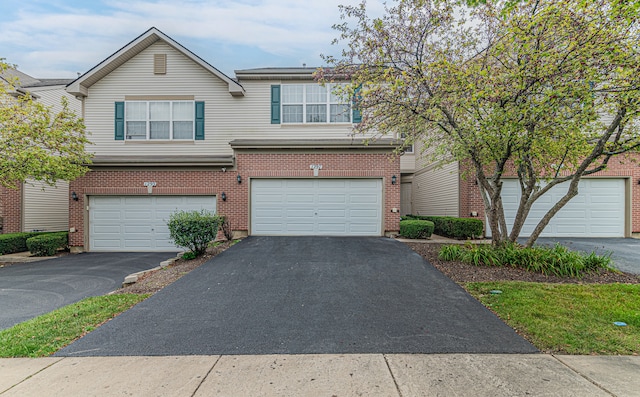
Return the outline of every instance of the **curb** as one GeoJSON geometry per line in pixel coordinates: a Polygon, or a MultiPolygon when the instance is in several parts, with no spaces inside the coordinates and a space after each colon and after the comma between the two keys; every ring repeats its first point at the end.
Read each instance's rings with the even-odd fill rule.
{"type": "Polygon", "coordinates": [[[121,287],[125,287],[136,283],[140,277],[148,273],[162,269],[163,269],[171,265],[181,258],[183,252],[179,252],[176,257],[171,258],[167,260],[160,262],[159,266],[149,269],[130,274],[125,277],[121,287]]]}

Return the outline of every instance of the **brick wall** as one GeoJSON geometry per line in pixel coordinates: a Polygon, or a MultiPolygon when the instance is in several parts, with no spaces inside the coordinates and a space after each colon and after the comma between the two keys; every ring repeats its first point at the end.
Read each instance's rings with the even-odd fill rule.
{"type": "Polygon", "coordinates": [[[322,164],[323,168],[319,172],[319,177],[369,177],[384,178],[384,231],[396,233],[399,229],[399,213],[392,213],[391,208],[400,208],[400,163],[398,158],[383,154],[359,153],[300,154],[239,153],[236,158],[237,170],[218,171],[138,171],[134,170],[120,171],[92,171],[70,184],[70,191],[76,191],[79,201],[70,201],[69,218],[69,226],[76,229],[76,233],[70,233],[70,245],[77,247],[83,246],[85,237],[85,218],[86,196],[97,195],[147,195],[147,188],[143,185],[147,180],[158,183],[153,189],[153,195],[218,195],[217,212],[228,217],[233,230],[247,231],[249,224],[248,214],[249,198],[249,179],[256,177],[313,177],[313,170],[309,169],[310,164],[322,164]],[[391,185],[391,175],[396,175],[399,182],[395,185],[391,185]],[[224,202],[218,197],[224,191],[228,199],[224,202]],[[236,178],[239,173],[242,178],[242,183],[238,183],[236,178]]]}
{"type": "Polygon", "coordinates": [[[8,189],[0,186],[0,217],[3,221],[2,233],[12,233],[21,231],[22,193],[22,188],[14,189],[8,189]]]}
{"type": "MultiPolygon", "coordinates": [[[[640,154],[633,154],[635,155],[620,156],[611,160],[606,170],[599,172],[588,177],[625,177],[630,179],[631,193],[631,229],[632,233],[640,233],[640,191],[640,154]]],[[[485,221],[484,206],[478,186],[475,183],[475,177],[473,172],[465,180],[460,178],[460,215],[464,217],[469,217],[472,211],[477,211],[479,219],[485,221]]],[[[460,170],[462,175],[465,165],[461,165],[460,170]]],[[[515,171],[505,176],[515,176],[515,171]]]]}

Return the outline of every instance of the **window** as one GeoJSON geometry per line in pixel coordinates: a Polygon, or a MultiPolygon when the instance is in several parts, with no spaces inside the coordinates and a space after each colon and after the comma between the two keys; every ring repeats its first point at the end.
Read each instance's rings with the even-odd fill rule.
{"type": "MultiPolygon", "coordinates": [[[[414,153],[414,145],[412,144],[408,145],[405,145],[403,149],[404,152],[408,154],[410,154],[414,153]]],[[[407,134],[405,133],[401,133],[401,139],[406,139],[407,134]]]]}
{"type": "Polygon", "coordinates": [[[349,103],[345,103],[343,98],[333,92],[339,86],[336,84],[327,84],[325,87],[317,84],[282,84],[282,123],[351,123],[351,107],[349,103]]]}
{"type": "Polygon", "coordinates": [[[194,101],[125,101],[124,114],[125,140],[194,140],[195,114],[194,101]]]}

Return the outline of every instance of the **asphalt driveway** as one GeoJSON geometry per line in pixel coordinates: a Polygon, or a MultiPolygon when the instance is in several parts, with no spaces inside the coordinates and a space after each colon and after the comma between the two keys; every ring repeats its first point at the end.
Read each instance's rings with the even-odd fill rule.
{"type": "Polygon", "coordinates": [[[536,243],[538,244],[551,245],[558,243],[565,246],[570,249],[583,252],[590,253],[595,251],[598,254],[604,254],[611,253],[613,266],[622,271],[629,273],[640,275],[640,240],[632,238],[539,238],[536,243]]]}
{"type": "Polygon", "coordinates": [[[538,351],[453,282],[402,243],[384,238],[284,237],[249,237],[211,260],[153,296],[57,353],[58,356],[190,355],[237,354],[384,353],[533,353],[538,351]]]}
{"type": "Polygon", "coordinates": [[[0,268],[0,329],[4,329],[58,308],[78,301],[86,297],[103,295],[120,287],[126,275],[158,266],[160,262],[172,257],[171,253],[87,253],[62,257],[43,261],[13,265],[8,267],[0,268]]]}

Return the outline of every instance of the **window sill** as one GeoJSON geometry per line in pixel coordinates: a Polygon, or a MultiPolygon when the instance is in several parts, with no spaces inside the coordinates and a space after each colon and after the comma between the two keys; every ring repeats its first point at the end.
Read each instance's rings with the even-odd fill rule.
{"type": "Polygon", "coordinates": [[[169,144],[174,145],[172,144],[185,145],[191,145],[195,144],[195,140],[124,140],[124,143],[128,145],[147,144],[162,144],[164,145],[169,144]]]}
{"type": "Polygon", "coordinates": [[[297,127],[295,128],[303,127],[307,128],[312,127],[339,127],[344,128],[342,127],[348,126],[350,127],[355,125],[358,123],[354,123],[348,122],[346,123],[280,123],[279,125],[283,127],[297,127]]]}

